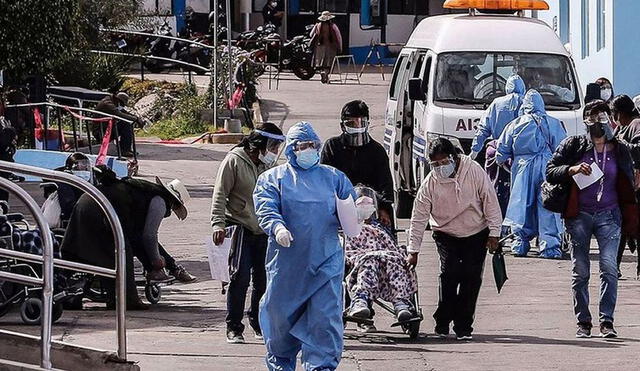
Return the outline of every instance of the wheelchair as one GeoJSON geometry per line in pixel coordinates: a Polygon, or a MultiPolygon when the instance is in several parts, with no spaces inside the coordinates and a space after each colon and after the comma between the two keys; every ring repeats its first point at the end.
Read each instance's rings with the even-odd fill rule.
{"type": "MultiPolygon", "coordinates": [[[[413,340],[418,339],[421,322],[425,319],[419,301],[419,293],[417,290],[411,297],[410,302],[412,309],[412,317],[405,321],[396,321],[389,327],[394,328],[398,327],[413,340]]],[[[363,318],[349,316],[349,311],[350,297],[348,292],[346,278],[348,274],[346,258],[345,256],[345,278],[343,281],[343,322],[345,326],[350,322],[360,325],[364,325],[373,326],[373,318],[363,318]]],[[[374,299],[371,303],[395,316],[395,311],[392,304],[379,299],[374,299]]],[[[340,242],[344,250],[346,242],[344,235],[340,234],[340,242]]],[[[400,229],[395,229],[394,234],[402,233],[406,236],[408,230],[400,229]]],[[[412,274],[417,278],[415,270],[411,270],[412,274]]],[[[405,248],[405,245],[400,246],[405,248]]],[[[372,310],[372,317],[374,312],[372,310]]]]}
{"type": "MultiPolygon", "coordinates": [[[[19,306],[20,317],[25,324],[32,325],[40,325],[43,305],[41,287],[33,287],[13,282],[0,280],[0,317],[5,316],[14,306],[19,306]]],[[[42,251],[35,241],[39,238],[40,231],[33,228],[25,219],[24,215],[17,213],[8,213],[8,205],[4,202],[1,206],[3,214],[0,215],[0,247],[12,250],[41,255],[42,251]]],[[[54,289],[52,319],[53,323],[61,318],[64,310],[64,304],[83,293],[82,284],[77,277],[67,277],[57,268],[54,272],[54,289]]],[[[0,270],[13,273],[31,276],[37,278],[42,278],[42,267],[38,264],[24,263],[12,258],[0,258],[0,270]]],[[[54,257],[59,257],[59,248],[61,241],[54,233],[54,257]]]]}

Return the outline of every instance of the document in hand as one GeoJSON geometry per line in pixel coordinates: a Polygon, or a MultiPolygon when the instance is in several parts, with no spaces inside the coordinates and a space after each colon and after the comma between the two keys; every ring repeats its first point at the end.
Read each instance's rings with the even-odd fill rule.
{"type": "Polygon", "coordinates": [[[581,190],[593,184],[602,178],[604,174],[597,164],[595,162],[591,164],[591,175],[585,175],[581,173],[574,175],[573,178],[580,190],[581,190]]]}
{"type": "Polygon", "coordinates": [[[234,242],[236,226],[231,226],[226,228],[225,229],[225,239],[221,245],[215,245],[211,237],[208,238],[206,242],[206,246],[211,275],[212,279],[224,282],[230,282],[229,257],[231,248],[234,242]]]}
{"type": "Polygon", "coordinates": [[[354,237],[360,234],[362,226],[360,222],[359,224],[355,202],[350,194],[347,199],[343,200],[336,195],[336,206],[339,220],[342,228],[345,235],[349,237],[354,237]]]}

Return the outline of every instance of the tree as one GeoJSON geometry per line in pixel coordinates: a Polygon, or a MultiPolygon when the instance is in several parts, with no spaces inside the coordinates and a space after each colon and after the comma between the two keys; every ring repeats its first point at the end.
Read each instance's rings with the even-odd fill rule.
{"type": "Polygon", "coordinates": [[[0,1],[0,47],[2,51],[0,55],[0,69],[5,71],[11,81],[20,81],[28,75],[44,75],[50,73],[62,64],[69,60],[76,46],[79,8],[79,0],[15,0],[13,1],[0,1]]]}

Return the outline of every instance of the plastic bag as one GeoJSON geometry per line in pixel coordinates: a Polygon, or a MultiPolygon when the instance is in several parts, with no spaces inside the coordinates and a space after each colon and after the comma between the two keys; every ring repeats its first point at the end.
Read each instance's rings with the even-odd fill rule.
{"type": "Polygon", "coordinates": [[[53,192],[45,201],[42,206],[42,211],[45,218],[48,223],[50,228],[57,228],[61,227],[61,208],[57,192],[53,192]]]}

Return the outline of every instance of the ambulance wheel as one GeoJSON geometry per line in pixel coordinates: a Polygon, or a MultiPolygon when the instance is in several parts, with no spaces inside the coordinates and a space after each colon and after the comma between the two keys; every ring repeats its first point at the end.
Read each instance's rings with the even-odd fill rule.
{"type": "Polygon", "coordinates": [[[56,322],[61,318],[64,311],[64,309],[63,304],[55,302],[53,305],[52,310],[52,323],[56,322]]]}
{"type": "Polygon", "coordinates": [[[145,296],[150,303],[153,304],[158,304],[160,301],[162,295],[162,291],[160,286],[158,284],[154,283],[155,284],[147,284],[145,287],[145,296]]]}

